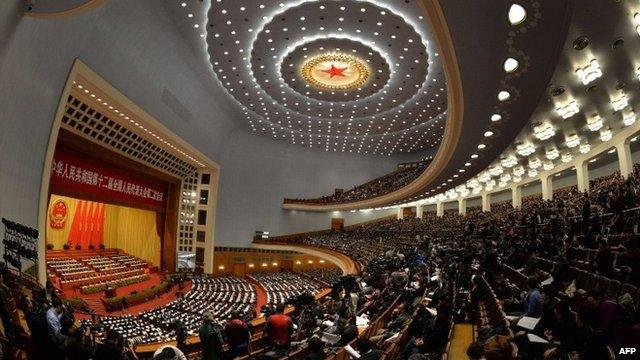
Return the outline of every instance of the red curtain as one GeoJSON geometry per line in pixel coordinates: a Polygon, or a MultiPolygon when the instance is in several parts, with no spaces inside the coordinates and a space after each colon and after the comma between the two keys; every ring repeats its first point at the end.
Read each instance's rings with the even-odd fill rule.
{"type": "Polygon", "coordinates": [[[104,241],[104,218],[105,204],[81,200],[78,203],[73,219],[67,243],[74,249],[76,245],[80,245],[82,249],[88,249],[89,245],[93,245],[97,249],[104,241]]]}

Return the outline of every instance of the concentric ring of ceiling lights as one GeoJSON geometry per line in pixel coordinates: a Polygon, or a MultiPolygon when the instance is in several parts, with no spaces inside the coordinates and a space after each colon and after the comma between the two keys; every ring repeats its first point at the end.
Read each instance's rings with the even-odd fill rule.
{"type": "Polygon", "coordinates": [[[207,37],[208,48],[213,69],[223,85],[243,107],[245,117],[254,131],[305,146],[323,148],[328,151],[357,152],[388,155],[399,152],[410,152],[436,146],[442,137],[446,98],[442,66],[430,40],[429,30],[416,3],[387,0],[365,1],[336,1],[332,0],[281,2],[246,0],[220,0],[211,3],[207,37]],[[321,78],[322,70],[331,71],[331,61],[338,62],[339,58],[350,64],[353,78],[345,79],[337,75],[345,65],[335,67],[333,79],[321,78]]]}

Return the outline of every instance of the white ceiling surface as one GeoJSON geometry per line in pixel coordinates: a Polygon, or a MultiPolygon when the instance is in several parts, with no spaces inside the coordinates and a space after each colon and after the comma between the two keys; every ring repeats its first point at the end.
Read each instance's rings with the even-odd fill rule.
{"type": "Polygon", "coordinates": [[[192,1],[165,2],[177,25],[199,52],[208,54],[214,76],[242,108],[242,120],[249,129],[275,139],[298,145],[336,152],[386,155],[422,151],[437,146],[442,136],[446,106],[446,93],[439,55],[419,6],[413,1],[378,0],[374,1],[266,1],[246,0],[192,1]],[[360,89],[331,93],[312,88],[301,77],[300,67],[306,58],[325,53],[349,54],[367,62],[371,77],[360,89]]]}

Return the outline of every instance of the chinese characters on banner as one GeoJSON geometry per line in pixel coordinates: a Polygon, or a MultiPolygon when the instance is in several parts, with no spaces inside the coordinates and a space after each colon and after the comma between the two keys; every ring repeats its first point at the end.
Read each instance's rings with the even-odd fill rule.
{"type": "Polygon", "coordinates": [[[90,159],[69,151],[56,151],[52,164],[51,181],[52,186],[65,188],[70,187],[75,189],[98,194],[133,203],[141,203],[151,205],[160,206],[164,205],[166,194],[166,186],[141,178],[137,178],[118,170],[111,168],[107,165],[98,163],[90,159]]]}

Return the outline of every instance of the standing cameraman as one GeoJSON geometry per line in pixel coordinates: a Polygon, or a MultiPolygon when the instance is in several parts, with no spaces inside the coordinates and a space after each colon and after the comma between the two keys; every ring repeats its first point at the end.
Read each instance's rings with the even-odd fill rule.
{"type": "Polygon", "coordinates": [[[49,334],[49,354],[54,359],[63,359],[61,347],[65,340],[65,337],[62,333],[61,319],[63,314],[63,305],[58,298],[53,299],[51,307],[47,310],[46,317],[49,334]]]}

